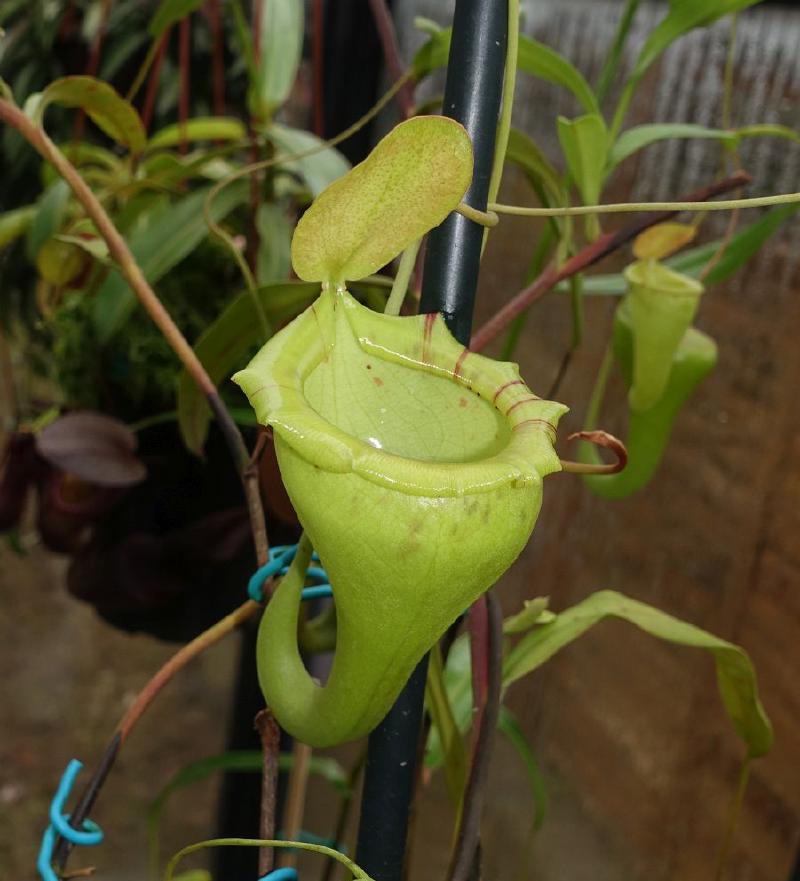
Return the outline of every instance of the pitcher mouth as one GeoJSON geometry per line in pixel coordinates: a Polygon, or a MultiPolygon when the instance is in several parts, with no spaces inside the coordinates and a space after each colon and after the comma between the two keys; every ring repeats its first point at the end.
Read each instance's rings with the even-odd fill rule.
{"type": "Polygon", "coordinates": [[[457,496],[537,483],[546,475],[561,469],[553,448],[556,426],[567,407],[535,396],[520,377],[517,365],[493,360],[469,351],[454,340],[440,315],[389,317],[360,305],[345,289],[326,289],[318,300],[273,338],[246,368],[233,377],[247,394],[261,424],[271,425],[277,437],[312,465],[331,472],[354,473],[374,483],[412,495],[431,496],[457,496]],[[428,410],[409,423],[409,434],[397,429],[403,407],[414,409],[415,396],[402,381],[406,371],[421,372],[431,377],[424,396],[428,410]],[[448,437],[448,424],[428,437],[438,413],[430,408],[431,393],[461,437],[448,437]],[[348,401],[363,413],[349,417],[348,401]],[[334,354],[335,346],[348,350],[337,360],[334,354]],[[364,413],[365,402],[377,408],[371,415],[364,413]],[[376,425],[376,431],[366,431],[364,425],[376,425]]]}

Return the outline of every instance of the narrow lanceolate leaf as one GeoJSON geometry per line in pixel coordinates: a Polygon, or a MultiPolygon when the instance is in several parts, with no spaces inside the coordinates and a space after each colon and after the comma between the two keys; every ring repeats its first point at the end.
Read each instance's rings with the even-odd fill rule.
{"type": "Polygon", "coordinates": [[[739,128],[734,131],[736,137],[740,139],[752,137],[774,137],[788,140],[796,142],[800,142],[800,132],[786,126],[778,124],[756,124],[739,128]]]}
{"type": "Polygon", "coordinates": [[[503,683],[508,686],[539,667],[557,652],[575,640],[593,626],[606,618],[617,618],[633,624],[653,636],[677,645],[708,650],[714,658],[720,694],[727,713],[736,732],[746,745],[749,757],[766,755],[773,743],[772,726],[759,699],[755,671],[747,654],[739,647],[645,604],[613,591],[602,590],[558,615],[554,621],[530,632],[511,651],[504,662],[503,683]]]}
{"type": "Polygon", "coordinates": [[[26,255],[31,262],[35,261],[39,251],[52,237],[60,228],[66,215],[68,202],[70,197],[70,190],[65,181],[59,178],[49,187],[37,203],[35,213],[28,226],[26,238],[26,255]]]}
{"type": "MultiPolygon", "coordinates": [[[[201,190],[187,196],[157,213],[144,227],[130,238],[129,244],[148,281],[154,284],[196,248],[207,236],[208,230],[203,211],[207,190],[201,190]]],[[[135,296],[122,276],[114,271],[106,280],[96,296],[93,311],[93,320],[100,342],[106,344],[124,324],[135,305],[135,296]]],[[[241,182],[224,188],[211,205],[211,217],[218,222],[246,198],[247,186],[241,182]]]]}
{"type": "Polygon", "coordinates": [[[253,113],[258,119],[267,119],[285,102],[295,81],[301,57],[304,27],[304,5],[302,0],[256,0],[262,7],[260,42],[257,53],[258,59],[255,80],[251,85],[250,102],[253,113]]]}
{"type": "Polygon", "coordinates": [[[441,652],[437,644],[431,651],[426,688],[426,702],[431,716],[432,726],[436,729],[442,750],[442,759],[447,787],[453,805],[459,806],[463,797],[466,780],[467,756],[464,741],[453,713],[445,683],[441,652]]]}
{"type": "Polygon", "coordinates": [[[512,128],[510,132],[506,155],[507,160],[519,166],[524,172],[537,192],[541,191],[545,198],[548,205],[559,205],[564,204],[566,199],[561,177],[532,138],[518,129],[512,128]]]}
{"type": "Polygon", "coordinates": [[[37,213],[38,208],[34,205],[30,205],[0,214],[0,249],[18,238],[26,232],[37,213]]]}
{"type": "Polygon", "coordinates": [[[259,207],[256,217],[256,224],[259,236],[259,245],[256,266],[256,279],[259,286],[288,279],[291,264],[290,249],[292,230],[284,205],[274,202],[265,202],[259,207]]]}
{"type": "Polygon", "coordinates": [[[153,16],[148,27],[148,31],[153,38],[160,38],[166,30],[181,19],[198,9],[203,5],[204,0],[163,0],[153,16]]]}
{"type": "MultiPolygon", "coordinates": [[[[519,35],[518,69],[528,74],[566,89],[572,93],[587,113],[599,113],[599,107],[595,94],[581,73],[568,60],[551,48],[525,35],[519,35]]],[[[418,51],[412,63],[415,77],[418,81],[432,71],[447,64],[452,36],[452,28],[447,28],[435,33],[418,51]]]]}
{"type": "Polygon", "coordinates": [[[551,48],[529,37],[521,35],[519,43],[518,65],[520,70],[569,90],[576,98],[587,113],[599,113],[600,109],[595,95],[583,76],[567,59],[551,48]]]}
{"type": "MultiPolygon", "coordinates": [[[[463,737],[469,729],[472,717],[473,701],[471,673],[471,661],[469,641],[465,634],[457,638],[450,650],[444,672],[444,680],[448,704],[457,729],[463,737]]],[[[445,749],[437,726],[432,726],[426,746],[425,763],[428,768],[435,769],[442,766],[445,760],[445,749]]]]}
{"type": "Polygon", "coordinates": [[[541,827],[546,817],[548,805],[548,796],[545,783],[534,754],[529,742],[517,719],[506,706],[501,706],[498,722],[498,729],[508,740],[517,752],[524,764],[530,787],[534,811],[533,829],[537,830],[541,827]]]}
{"type": "MultiPolygon", "coordinates": [[[[233,299],[214,322],[205,330],[195,345],[195,351],[214,382],[220,383],[245,362],[253,347],[263,341],[263,333],[251,292],[245,291],[233,299]]],[[[211,412],[206,400],[191,377],[184,370],[179,377],[177,389],[177,408],[180,431],[187,448],[198,456],[202,454],[211,418],[211,412]]],[[[317,295],[319,288],[315,283],[287,282],[269,285],[258,290],[257,294],[269,322],[276,327],[303,310],[317,295]]]]}
{"type": "Polygon", "coordinates": [[[646,124],[633,127],[621,133],[609,151],[606,171],[609,172],[626,159],[648,145],[667,139],[711,139],[734,144],[738,138],[733,132],[689,123],[670,123],[668,124],[646,124]]]}
{"type": "MultiPolygon", "coordinates": [[[[754,256],[771,236],[790,218],[800,210],[800,204],[792,204],[777,207],[766,212],[754,222],[740,229],[727,245],[721,257],[706,276],[705,281],[707,285],[719,283],[730,277],[754,256]]],[[[668,265],[675,270],[689,274],[697,275],[714,256],[723,243],[719,240],[683,253],[669,260],[668,265]]]]}
{"type": "Polygon", "coordinates": [[[470,138],[460,124],[444,117],[415,117],[399,125],[382,140],[365,160],[325,190],[304,215],[296,228],[292,244],[292,261],[298,276],[305,280],[339,284],[375,273],[404,249],[442,221],[460,202],[471,180],[473,157],[470,138]]]}
{"type": "Polygon", "coordinates": [[[608,145],[608,132],[600,114],[592,113],[570,120],[558,117],[558,136],[570,174],[575,182],[585,204],[594,204],[598,202],[603,183],[608,145]]]}
{"type": "Polygon", "coordinates": [[[313,197],[317,196],[328,186],[350,170],[350,164],[336,148],[326,146],[324,141],[312,133],[274,123],[264,130],[268,138],[276,147],[279,155],[292,157],[281,163],[282,167],[290,169],[301,177],[313,197]]]}
{"type": "Polygon", "coordinates": [[[148,150],[171,147],[185,141],[234,141],[243,140],[246,136],[246,128],[240,120],[234,118],[220,117],[197,117],[189,120],[184,124],[176,123],[168,126],[155,133],[149,140],[147,146],[148,150]]]}
{"type": "Polygon", "coordinates": [[[668,13],[650,34],[644,44],[637,59],[631,79],[637,80],[666,48],[677,39],[694,28],[706,26],[729,14],[741,11],[755,4],[760,0],[671,0],[668,13]]]}
{"type": "Polygon", "coordinates": [[[48,105],[54,103],[83,110],[99,128],[115,141],[135,153],[142,152],[146,143],[146,132],[136,109],[116,92],[109,84],[90,76],[72,76],[55,80],[43,91],[38,107],[38,113],[40,117],[48,105]]]}

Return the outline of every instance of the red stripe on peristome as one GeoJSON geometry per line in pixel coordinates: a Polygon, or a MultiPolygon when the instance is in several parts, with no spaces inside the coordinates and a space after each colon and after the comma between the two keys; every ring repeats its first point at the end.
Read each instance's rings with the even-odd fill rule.
{"type": "Polygon", "coordinates": [[[507,411],[505,415],[507,416],[515,409],[519,406],[524,404],[533,402],[541,400],[538,396],[532,395],[527,397],[520,399],[511,405],[507,411]]]}
{"type": "Polygon", "coordinates": [[[425,318],[423,337],[422,358],[424,363],[430,363],[430,346],[432,335],[433,326],[437,317],[437,313],[426,313],[425,318]]]}
{"type": "Polygon", "coordinates": [[[514,426],[512,430],[516,431],[519,428],[528,424],[539,424],[545,427],[554,439],[555,441],[556,431],[552,424],[547,419],[532,418],[523,421],[514,426]]]}
{"type": "Polygon", "coordinates": [[[498,388],[493,397],[492,403],[495,404],[500,394],[508,388],[514,385],[520,384],[524,384],[524,380],[518,379],[519,380],[510,381],[504,384],[498,388]]]}
{"type": "Polygon", "coordinates": [[[466,357],[470,354],[470,350],[465,346],[462,352],[457,360],[455,364],[453,376],[458,378],[461,374],[461,370],[466,359],[466,357]]]}

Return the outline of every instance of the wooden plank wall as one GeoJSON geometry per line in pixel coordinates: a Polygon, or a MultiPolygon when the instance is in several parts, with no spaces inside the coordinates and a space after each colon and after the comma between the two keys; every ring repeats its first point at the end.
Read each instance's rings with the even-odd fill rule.
{"type": "MultiPolygon", "coordinates": [[[[800,274],[797,261],[800,222],[776,238],[740,277],[706,294],[697,323],[720,343],[720,365],[682,415],[661,471],[647,491],[617,504],[596,499],[572,476],[547,478],[545,503],[534,539],[499,591],[509,612],[526,597],[547,593],[555,609],[565,608],[599,588],[615,588],[744,645],[757,666],[764,703],[776,726],[776,749],[754,767],[729,878],[744,881],[786,880],[800,841],[800,531],[800,274]]],[[[743,752],[720,707],[711,660],[700,653],[661,645],[623,624],[602,624],[509,695],[543,766],[552,800],[550,818],[533,841],[523,769],[502,745],[494,768],[492,797],[487,813],[487,877],[553,879],[632,879],[696,881],[714,878],[714,862],[743,752]],[[532,842],[531,862],[520,864],[520,848],[532,842]]],[[[800,12],[759,9],[744,16],[739,27],[733,124],[772,121],[800,127],[800,12]]],[[[648,77],[627,123],[682,121],[718,126],[727,24],[685,38],[648,77]]],[[[661,199],[673,197],[715,179],[720,153],[710,142],[672,143],[652,147],[618,173],[609,198],[661,199]]],[[[596,77],[620,4],[530,1],[525,7],[527,31],[570,57],[590,77],[596,77]]],[[[552,380],[569,334],[566,304],[553,298],[537,307],[516,354],[533,389],[544,393],[552,380]]],[[[525,221],[504,221],[507,240],[491,242],[482,284],[482,316],[518,288],[534,230],[525,221]]],[[[613,304],[596,299],[587,306],[588,340],[567,375],[558,397],[574,408],[563,427],[578,429],[609,327],[613,304]]],[[[558,153],[552,127],[556,112],[575,117],[580,111],[568,95],[521,77],[515,118],[554,158],[558,153]]],[[[759,141],[742,150],[742,163],[755,177],[753,193],[798,191],[800,146],[782,141],[759,141]]],[[[619,387],[611,391],[604,425],[624,434],[619,387]]],[[[422,850],[416,869],[439,869],[445,840],[422,850]]],[[[661,10],[645,6],[631,39],[634,49],[661,10]]],[[[507,199],[530,200],[523,184],[512,176],[507,180],[507,199]]],[[[726,219],[708,220],[701,235],[720,235],[726,219]]],[[[444,801],[434,793],[427,809],[431,820],[444,801]]]]}

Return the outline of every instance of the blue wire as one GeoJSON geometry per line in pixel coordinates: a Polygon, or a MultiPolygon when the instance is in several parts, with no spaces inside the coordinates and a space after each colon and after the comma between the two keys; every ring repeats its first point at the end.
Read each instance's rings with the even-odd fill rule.
{"type": "Polygon", "coordinates": [[[37,862],[37,870],[44,881],[59,881],[52,867],[52,854],[57,837],[60,836],[74,844],[87,846],[96,845],[102,842],[104,835],[99,826],[89,819],[84,820],[79,830],[69,825],[69,815],[62,812],[76,778],[82,768],[82,763],[73,758],[67,766],[51,803],[49,812],[50,822],[43,835],[37,862]]]}
{"type": "MultiPolygon", "coordinates": [[[[297,551],[297,544],[287,546],[277,546],[270,549],[270,560],[252,575],[248,583],[247,593],[250,598],[256,602],[263,602],[263,584],[270,578],[276,575],[286,575],[297,551]]],[[[303,590],[301,597],[303,601],[332,596],[330,584],[324,583],[303,590]]],[[[327,582],[328,578],[326,571],[320,566],[310,566],[307,571],[308,577],[327,582]]],[[[319,562],[319,557],[315,552],[312,556],[313,561],[319,562]]]]}
{"type": "Polygon", "coordinates": [[[298,881],[298,874],[296,869],[287,867],[283,867],[272,871],[261,877],[258,881],[298,881]]]}

